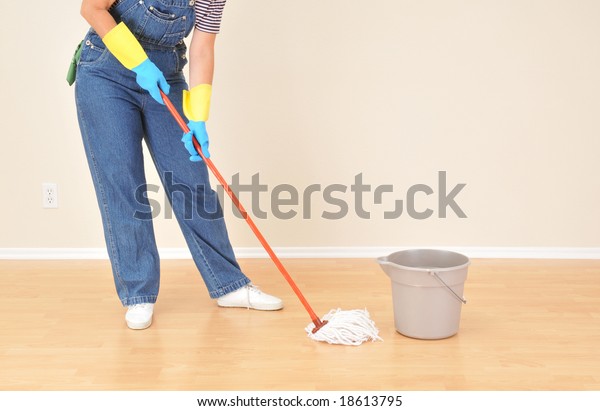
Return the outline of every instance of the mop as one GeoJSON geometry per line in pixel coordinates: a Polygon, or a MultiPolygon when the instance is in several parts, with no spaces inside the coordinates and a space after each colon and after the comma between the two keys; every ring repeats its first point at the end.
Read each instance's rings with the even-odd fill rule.
{"type": "MultiPolygon", "coordinates": [[[[290,275],[238,199],[211,160],[205,157],[198,142],[193,138],[193,143],[198,153],[224,189],[270,257],[293,290],[308,313],[312,321],[305,329],[309,338],[317,341],[326,342],[330,344],[359,345],[364,342],[382,340],[378,335],[378,331],[367,310],[356,310],[344,311],[340,309],[332,310],[321,319],[317,316],[300,290],[295,283],[290,275]]],[[[191,131],[170,100],[161,90],[161,96],[166,106],[185,134],[191,131]]]]}

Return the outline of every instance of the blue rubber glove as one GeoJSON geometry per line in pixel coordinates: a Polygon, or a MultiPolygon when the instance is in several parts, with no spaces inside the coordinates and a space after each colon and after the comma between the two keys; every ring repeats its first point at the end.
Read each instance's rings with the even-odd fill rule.
{"type": "Polygon", "coordinates": [[[138,85],[150,93],[151,96],[159,103],[165,105],[160,94],[159,87],[164,93],[168,95],[170,90],[170,87],[161,71],[150,59],[146,59],[140,64],[132,69],[136,74],[136,81],[138,85]]]}
{"type": "Polygon", "coordinates": [[[192,137],[195,137],[201,147],[203,153],[206,158],[210,158],[210,154],[208,150],[209,146],[209,140],[206,128],[206,123],[203,121],[191,121],[187,124],[190,130],[191,131],[183,135],[182,142],[190,154],[190,161],[197,162],[202,161],[202,157],[198,153],[195,148],[193,142],[192,137]]]}

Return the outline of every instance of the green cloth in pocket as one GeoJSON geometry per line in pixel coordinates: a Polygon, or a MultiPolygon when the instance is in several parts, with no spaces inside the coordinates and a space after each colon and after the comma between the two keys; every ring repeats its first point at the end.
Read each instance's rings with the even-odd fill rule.
{"type": "Polygon", "coordinates": [[[78,45],[74,54],[71,61],[68,71],[66,79],[69,85],[72,86],[76,79],[76,75],[77,65],[81,56],[82,48],[84,41],[82,40],[78,45]]]}

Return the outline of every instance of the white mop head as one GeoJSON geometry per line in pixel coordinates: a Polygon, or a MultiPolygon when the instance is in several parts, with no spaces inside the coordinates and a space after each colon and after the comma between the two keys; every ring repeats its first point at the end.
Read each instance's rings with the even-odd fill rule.
{"type": "Polygon", "coordinates": [[[378,335],[379,331],[371,319],[367,310],[354,310],[344,311],[340,309],[333,309],[321,319],[328,322],[314,334],[312,331],[316,326],[311,322],[305,329],[309,337],[316,341],[326,342],[330,344],[359,345],[367,341],[383,341],[378,335]]]}

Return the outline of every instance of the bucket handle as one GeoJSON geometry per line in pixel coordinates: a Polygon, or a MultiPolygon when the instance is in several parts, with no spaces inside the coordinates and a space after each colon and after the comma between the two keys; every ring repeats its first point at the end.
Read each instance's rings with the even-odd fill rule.
{"type": "Polygon", "coordinates": [[[429,271],[429,274],[433,276],[440,282],[450,291],[451,291],[454,296],[460,301],[464,304],[468,303],[467,302],[467,300],[462,297],[461,297],[445,283],[437,273],[438,272],[433,271],[429,271]]]}

